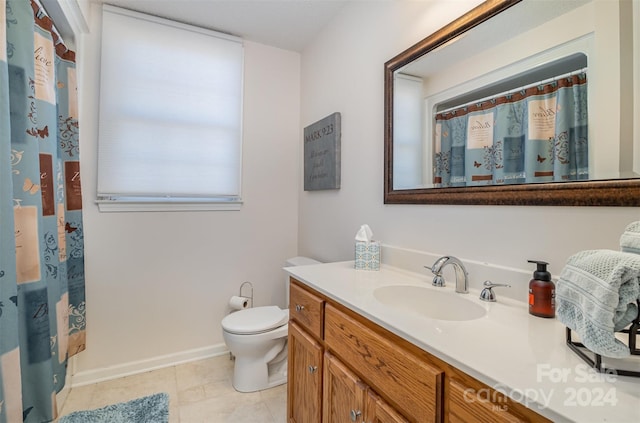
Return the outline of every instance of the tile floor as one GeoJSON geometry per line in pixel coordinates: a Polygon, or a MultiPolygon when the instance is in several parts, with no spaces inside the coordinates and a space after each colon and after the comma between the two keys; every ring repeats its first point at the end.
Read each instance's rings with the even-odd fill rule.
{"type": "Polygon", "coordinates": [[[225,423],[229,422],[282,423],[286,422],[286,384],[263,391],[252,393],[240,393],[234,390],[231,383],[233,364],[228,355],[224,355],[195,362],[184,364],[72,389],[61,411],[61,416],[73,411],[100,408],[110,404],[129,400],[159,392],[167,392],[170,397],[170,423],[225,423]]]}

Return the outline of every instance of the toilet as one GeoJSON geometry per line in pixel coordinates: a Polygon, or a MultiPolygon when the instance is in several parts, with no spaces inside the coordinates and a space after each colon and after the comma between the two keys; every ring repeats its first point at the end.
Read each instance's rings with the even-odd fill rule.
{"type": "MultiPolygon", "coordinates": [[[[288,308],[284,310],[276,306],[261,306],[234,312],[223,318],[221,323],[225,344],[235,359],[233,378],[233,387],[240,392],[253,392],[277,386],[286,382],[287,378],[287,341],[289,312],[288,308]]],[[[321,263],[315,260],[305,257],[294,257],[285,262],[286,267],[300,266],[321,263]]],[[[289,305],[288,275],[285,279],[286,307],[289,305]]]]}

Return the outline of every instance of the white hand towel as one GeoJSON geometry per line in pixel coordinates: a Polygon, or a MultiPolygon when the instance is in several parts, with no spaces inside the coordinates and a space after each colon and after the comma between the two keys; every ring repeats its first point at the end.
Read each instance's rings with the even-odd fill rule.
{"type": "Polygon", "coordinates": [[[578,333],[583,344],[592,351],[607,357],[622,358],[630,354],[629,347],[614,337],[614,333],[628,326],[638,314],[637,302],[640,296],[640,255],[608,250],[591,250],[577,253],[569,258],[556,285],[557,317],[559,321],[578,333]]]}
{"type": "Polygon", "coordinates": [[[620,243],[621,251],[631,253],[640,254],[640,221],[636,221],[628,225],[625,230],[620,239],[620,243]]]}

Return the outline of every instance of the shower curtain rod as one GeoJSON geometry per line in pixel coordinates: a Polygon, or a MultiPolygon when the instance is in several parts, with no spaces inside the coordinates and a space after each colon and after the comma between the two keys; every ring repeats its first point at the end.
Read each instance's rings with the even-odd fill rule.
{"type": "Polygon", "coordinates": [[[439,111],[437,111],[433,114],[440,114],[445,113],[472,105],[478,104],[491,99],[503,96],[510,94],[533,87],[541,85],[545,85],[551,82],[578,74],[587,72],[587,67],[582,68],[556,76],[540,81],[522,86],[518,88],[511,89],[506,91],[488,96],[475,100],[471,101],[439,111]]]}
{"type": "Polygon", "coordinates": [[[59,42],[55,44],[62,44],[67,48],[68,48],[64,40],[56,26],[54,21],[53,20],[40,0],[32,0],[40,9],[51,21],[52,31],[54,31],[56,36],[57,36],[58,41],[59,42]]]}

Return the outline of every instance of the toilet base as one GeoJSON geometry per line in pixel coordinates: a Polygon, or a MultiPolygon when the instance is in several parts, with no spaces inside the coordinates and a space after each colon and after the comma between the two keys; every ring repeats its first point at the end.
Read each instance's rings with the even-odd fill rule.
{"type": "Polygon", "coordinates": [[[266,365],[263,363],[243,363],[241,358],[236,357],[232,384],[235,390],[245,393],[260,391],[284,384],[287,380],[287,361],[286,357],[282,360],[278,362],[266,365]]]}

